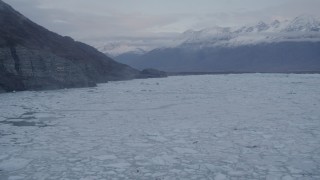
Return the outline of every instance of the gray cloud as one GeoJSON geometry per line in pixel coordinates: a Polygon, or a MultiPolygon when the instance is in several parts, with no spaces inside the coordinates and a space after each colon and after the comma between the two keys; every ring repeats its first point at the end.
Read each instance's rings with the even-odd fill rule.
{"type": "Polygon", "coordinates": [[[302,14],[308,13],[316,16],[320,15],[318,8],[320,5],[320,0],[271,0],[267,1],[263,0],[228,0],[224,1],[216,0],[201,0],[197,1],[191,0],[165,0],[161,1],[155,0],[138,0],[134,1],[128,0],[89,0],[18,0],[4,0],[32,20],[45,27],[60,34],[74,37],[76,39],[91,42],[98,39],[115,39],[120,37],[125,38],[131,37],[146,38],[154,36],[158,36],[164,38],[165,35],[178,32],[182,32],[188,29],[199,29],[216,25],[225,26],[234,26],[256,22],[260,20],[266,21],[270,21],[274,19],[289,19],[302,14]]]}
{"type": "Polygon", "coordinates": [[[102,14],[83,12],[70,11],[58,8],[56,9],[47,7],[43,8],[39,0],[31,0],[27,2],[19,0],[11,0],[10,4],[29,18],[39,24],[51,30],[59,33],[63,35],[68,35],[80,39],[84,39],[110,36],[108,37],[127,36],[141,36],[150,35],[152,29],[160,28],[167,25],[175,23],[179,21],[179,17],[164,15],[148,15],[141,13],[114,13],[110,14],[108,13],[102,14]]]}

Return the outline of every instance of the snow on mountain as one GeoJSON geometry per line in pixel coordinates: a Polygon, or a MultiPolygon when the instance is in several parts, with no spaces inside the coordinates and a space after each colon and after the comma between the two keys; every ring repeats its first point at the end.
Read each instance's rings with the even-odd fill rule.
{"type": "Polygon", "coordinates": [[[182,43],[183,41],[178,40],[178,33],[173,34],[175,35],[170,34],[168,35],[159,35],[154,37],[136,38],[122,38],[118,40],[114,39],[111,39],[103,41],[95,42],[93,43],[96,48],[100,51],[110,56],[115,57],[124,54],[132,54],[139,55],[144,54],[154,49],[167,47],[172,46],[176,46],[182,43]]]}
{"type": "Polygon", "coordinates": [[[102,52],[111,56],[115,57],[126,53],[139,55],[144,54],[154,49],[170,47],[196,48],[195,49],[206,47],[217,47],[215,46],[231,47],[252,44],[291,41],[320,41],[320,19],[309,15],[302,15],[290,20],[282,20],[284,21],[275,20],[272,22],[268,23],[261,21],[257,22],[257,23],[240,27],[224,27],[216,26],[199,30],[188,30],[183,33],[167,38],[163,41],[158,39],[155,41],[146,40],[142,39],[137,42],[128,40],[129,41],[107,42],[95,47],[102,52]]]}
{"type": "Polygon", "coordinates": [[[121,42],[117,43],[112,43],[97,47],[97,49],[101,52],[102,52],[111,56],[117,56],[121,54],[130,52],[136,54],[142,54],[146,52],[146,51],[150,49],[147,47],[138,47],[134,45],[124,43],[120,43],[121,42]]]}
{"type": "Polygon", "coordinates": [[[255,24],[239,27],[241,28],[233,27],[235,28],[227,27],[217,27],[204,29],[199,31],[195,31],[189,30],[182,34],[181,38],[184,39],[182,46],[185,47],[196,47],[200,48],[208,46],[236,46],[250,44],[255,44],[265,42],[295,41],[307,40],[310,41],[320,41],[320,20],[312,16],[304,15],[297,17],[291,21],[286,20],[282,21],[276,20],[270,23],[266,23],[261,21],[255,24]]]}
{"type": "Polygon", "coordinates": [[[227,27],[223,27],[215,26],[217,27],[208,28],[198,31],[193,31],[191,30],[184,32],[180,38],[180,39],[184,39],[185,44],[186,43],[203,42],[210,40],[208,41],[220,41],[229,40],[233,38],[232,35],[232,28],[227,27]]]}

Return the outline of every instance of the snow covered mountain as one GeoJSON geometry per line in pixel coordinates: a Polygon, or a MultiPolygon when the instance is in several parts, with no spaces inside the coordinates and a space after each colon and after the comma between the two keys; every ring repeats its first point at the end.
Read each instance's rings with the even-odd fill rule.
{"type": "Polygon", "coordinates": [[[182,34],[181,38],[183,42],[181,45],[185,47],[200,48],[214,46],[235,46],[252,44],[256,44],[264,42],[270,43],[274,42],[289,41],[320,41],[320,20],[312,16],[304,15],[297,17],[291,21],[286,20],[281,22],[278,19],[270,23],[266,23],[261,21],[255,24],[239,27],[219,27],[207,28],[199,31],[195,31],[189,30],[182,34]]]}
{"type": "Polygon", "coordinates": [[[139,69],[150,68],[154,68],[165,71],[174,72],[271,72],[296,72],[315,71],[320,72],[320,20],[311,16],[304,15],[295,18],[290,21],[282,21],[276,20],[270,23],[261,22],[251,25],[240,27],[213,27],[200,30],[199,31],[189,30],[181,34],[175,41],[177,45],[173,47],[159,48],[141,55],[126,53],[114,58],[120,62],[127,64],[139,69]]]}
{"type": "Polygon", "coordinates": [[[156,41],[140,39],[141,40],[126,40],[105,42],[95,46],[98,50],[112,57],[134,55],[143,55],[155,49],[167,47],[199,48],[223,46],[224,47],[230,47],[253,44],[278,42],[289,41],[320,41],[320,19],[309,15],[302,15],[290,20],[275,20],[268,23],[261,21],[254,24],[237,27],[222,27],[218,26],[207,28],[200,30],[188,30],[180,34],[178,34],[169,38],[164,42],[157,39],[156,41]]]}

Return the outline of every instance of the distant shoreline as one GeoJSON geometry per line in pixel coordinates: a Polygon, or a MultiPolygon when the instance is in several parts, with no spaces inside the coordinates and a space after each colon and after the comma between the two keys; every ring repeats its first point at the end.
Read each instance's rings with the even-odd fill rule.
{"type": "MultiPolygon", "coordinates": [[[[165,77],[161,77],[160,78],[164,78],[172,76],[182,76],[199,75],[219,75],[238,74],[320,74],[320,71],[301,71],[275,72],[239,72],[227,71],[225,72],[166,72],[167,76],[165,77]]],[[[36,91],[53,90],[60,90],[58,89],[29,89],[27,90],[22,90],[25,91],[36,91]]],[[[6,91],[0,87],[0,94],[14,92],[16,91],[6,91]]],[[[70,87],[73,88],[88,88],[86,87],[70,87]]],[[[138,79],[150,79],[148,78],[135,78],[138,79]]],[[[20,92],[22,91],[18,91],[16,92],[20,92]]],[[[133,80],[135,79],[130,79],[133,80]]],[[[152,78],[151,76],[150,78],[152,78]]],[[[98,84],[100,84],[99,82],[98,84]]],[[[69,89],[68,87],[67,89],[69,89]]]]}
{"type": "Polygon", "coordinates": [[[237,72],[233,71],[227,71],[223,72],[166,72],[168,76],[180,76],[197,75],[212,75],[235,74],[257,74],[255,73],[262,74],[320,74],[320,71],[297,71],[279,72],[249,72],[241,71],[237,72]]]}

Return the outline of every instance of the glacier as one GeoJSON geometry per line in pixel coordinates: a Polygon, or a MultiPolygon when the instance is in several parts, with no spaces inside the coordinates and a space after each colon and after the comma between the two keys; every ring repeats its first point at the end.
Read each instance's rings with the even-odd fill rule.
{"type": "Polygon", "coordinates": [[[128,81],[110,82],[106,84],[100,84],[96,87],[37,92],[33,91],[0,94],[0,180],[75,179],[157,179],[273,179],[320,179],[320,74],[239,74],[230,75],[175,76],[161,79],[143,79],[128,81]]]}

